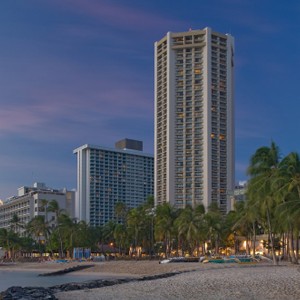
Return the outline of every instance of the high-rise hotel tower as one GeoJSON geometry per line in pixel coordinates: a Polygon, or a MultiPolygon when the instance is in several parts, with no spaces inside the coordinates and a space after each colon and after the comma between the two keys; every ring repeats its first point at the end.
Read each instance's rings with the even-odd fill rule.
{"type": "Polygon", "coordinates": [[[155,43],[155,200],[157,205],[166,202],[178,208],[182,208],[188,205],[195,206],[202,203],[206,208],[213,202],[217,203],[224,214],[230,209],[230,198],[234,188],[234,60],[234,39],[231,35],[214,32],[209,27],[202,30],[191,30],[187,32],[174,33],[170,32],[159,41],[155,43]]]}
{"type": "Polygon", "coordinates": [[[87,222],[92,226],[101,226],[112,220],[118,221],[115,211],[115,205],[121,201],[128,210],[137,207],[145,202],[149,196],[153,195],[154,160],[152,155],[143,152],[143,142],[129,139],[125,139],[115,143],[115,149],[105,147],[86,144],[74,150],[74,152],[77,156],[77,190],[75,204],[75,215],[78,220],[87,222]]]}

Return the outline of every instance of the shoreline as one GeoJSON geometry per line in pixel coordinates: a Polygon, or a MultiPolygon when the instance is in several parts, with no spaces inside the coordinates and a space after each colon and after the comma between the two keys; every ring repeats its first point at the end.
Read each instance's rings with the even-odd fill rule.
{"type": "MultiPolygon", "coordinates": [[[[298,283],[300,282],[299,266],[291,265],[287,263],[283,263],[278,266],[268,263],[237,264],[237,263],[210,264],[196,263],[177,263],[161,264],[157,261],[110,261],[106,262],[93,263],[94,266],[90,268],[72,272],[73,275],[83,277],[82,283],[68,283],[60,285],[55,285],[48,288],[35,288],[46,293],[50,293],[54,297],[53,299],[65,300],[81,298],[92,299],[113,299],[117,298],[144,299],[150,299],[154,297],[160,299],[161,295],[159,289],[166,290],[170,289],[170,285],[179,293],[187,294],[185,298],[194,298],[192,290],[183,288],[179,285],[183,282],[191,283],[197,278],[195,285],[197,290],[199,290],[199,282],[206,280],[206,276],[210,276],[213,283],[219,276],[221,281],[225,280],[233,276],[240,280],[239,276],[248,278],[246,282],[241,285],[237,284],[231,284],[227,292],[242,289],[262,274],[266,276],[273,274],[282,274],[281,279],[283,287],[287,285],[286,280],[290,274],[297,277],[298,283]],[[94,280],[84,281],[85,276],[100,274],[102,279],[94,280]],[[155,287],[154,294],[148,297],[143,294],[155,287]]],[[[76,261],[71,263],[58,264],[48,263],[23,263],[8,267],[0,266],[0,270],[18,271],[50,272],[65,269],[78,264],[76,261]]],[[[288,299],[300,298],[300,292],[292,291],[288,299]]],[[[261,299],[257,296],[265,292],[258,288],[258,294],[253,294],[251,299],[261,299]]],[[[216,289],[215,293],[222,290],[224,283],[220,282],[221,286],[216,289]]],[[[169,298],[164,294],[165,299],[181,299],[181,297],[169,298]]],[[[271,277],[268,283],[266,280],[265,286],[273,282],[271,277]]],[[[206,298],[209,299],[230,299],[228,298],[206,298]]],[[[80,264],[91,264],[91,262],[81,262],[80,264]]],[[[285,293],[280,299],[285,299],[285,293]]],[[[279,299],[275,297],[273,295],[272,299],[279,299]]]]}

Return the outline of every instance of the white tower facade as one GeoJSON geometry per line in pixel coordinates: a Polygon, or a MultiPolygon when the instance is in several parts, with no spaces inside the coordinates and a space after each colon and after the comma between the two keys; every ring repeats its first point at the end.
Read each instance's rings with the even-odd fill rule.
{"type": "Polygon", "coordinates": [[[213,202],[217,202],[222,212],[226,213],[230,208],[230,197],[234,188],[234,39],[231,35],[214,32],[209,27],[202,30],[192,30],[187,32],[173,33],[169,32],[159,41],[155,43],[155,183],[155,201],[156,205],[167,202],[178,208],[183,208],[187,205],[195,206],[202,203],[206,208],[213,202]]]}

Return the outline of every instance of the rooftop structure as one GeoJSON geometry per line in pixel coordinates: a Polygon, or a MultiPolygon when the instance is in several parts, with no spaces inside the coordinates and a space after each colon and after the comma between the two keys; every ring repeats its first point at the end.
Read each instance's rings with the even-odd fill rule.
{"type": "Polygon", "coordinates": [[[115,147],[116,149],[131,150],[143,151],[143,143],[144,142],[140,141],[129,139],[126,138],[126,139],[121,140],[115,143],[115,147]]]}

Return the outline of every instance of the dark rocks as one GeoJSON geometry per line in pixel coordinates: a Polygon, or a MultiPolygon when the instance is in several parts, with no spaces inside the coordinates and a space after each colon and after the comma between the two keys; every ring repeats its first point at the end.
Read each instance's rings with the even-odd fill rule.
{"type": "Polygon", "coordinates": [[[92,289],[99,288],[136,281],[140,281],[153,280],[165,278],[173,276],[184,272],[173,272],[171,273],[167,273],[149,276],[145,276],[140,278],[127,278],[119,279],[99,280],[95,280],[77,283],[68,283],[60,285],[53,286],[48,288],[34,287],[24,287],[26,288],[18,287],[11,287],[5,291],[0,294],[0,300],[28,300],[41,299],[58,300],[54,295],[55,293],[86,289],[92,289]]]}
{"type": "Polygon", "coordinates": [[[23,288],[18,286],[14,286],[9,288],[5,291],[0,293],[0,300],[16,300],[20,299],[21,300],[31,300],[40,299],[57,300],[57,299],[52,291],[46,288],[38,287],[25,287],[23,288]]]}
{"type": "Polygon", "coordinates": [[[49,288],[52,292],[56,293],[59,292],[63,292],[75,290],[90,289],[99,288],[113,285],[120,284],[132,281],[136,281],[138,279],[133,279],[129,278],[127,279],[121,279],[101,280],[96,280],[88,281],[80,283],[70,283],[59,285],[54,286],[49,288]]]}
{"type": "Polygon", "coordinates": [[[79,265],[72,267],[57,271],[48,273],[44,273],[38,275],[40,276],[52,276],[63,275],[68,273],[85,269],[90,268],[95,266],[93,265],[79,265]]]}

